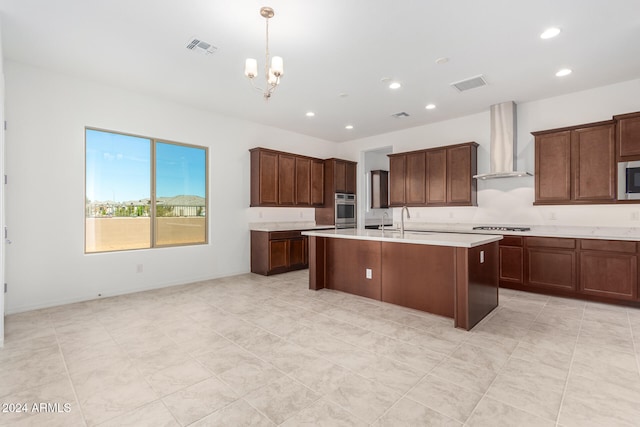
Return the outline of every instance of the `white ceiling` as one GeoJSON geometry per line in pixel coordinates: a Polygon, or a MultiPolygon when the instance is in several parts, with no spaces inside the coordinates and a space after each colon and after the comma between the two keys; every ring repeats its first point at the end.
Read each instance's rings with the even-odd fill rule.
{"type": "Polygon", "coordinates": [[[4,58],[98,81],[228,115],[332,141],[341,142],[488,110],[489,105],[509,100],[521,103],[640,77],[640,0],[402,0],[245,0],[241,1],[199,0],[0,0],[4,58]],[[270,22],[270,53],[284,57],[285,73],[281,85],[268,103],[243,75],[245,57],[257,57],[259,69],[264,66],[264,19],[258,14],[261,6],[273,6],[276,14],[270,22]],[[482,73],[489,85],[460,93],[449,84],[482,73]],[[186,44],[193,35],[218,47],[216,54],[204,55],[187,50],[186,44]],[[556,39],[542,40],[538,35],[549,26],[559,26],[563,31],[556,39]],[[385,77],[397,79],[404,86],[393,92],[380,80],[385,77]],[[564,78],[555,77],[556,70],[570,67],[574,73],[564,78]],[[411,116],[397,120],[390,115],[404,111],[411,116]],[[435,64],[438,57],[451,58],[445,65],[435,64]],[[438,105],[434,111],[424,109],[429,102],[438,105]],[[315,111],[316,117],[305,117],[306,111],[315,111]],[[354,130],[344,130],[347,124],[353,124],[354,130]]]}

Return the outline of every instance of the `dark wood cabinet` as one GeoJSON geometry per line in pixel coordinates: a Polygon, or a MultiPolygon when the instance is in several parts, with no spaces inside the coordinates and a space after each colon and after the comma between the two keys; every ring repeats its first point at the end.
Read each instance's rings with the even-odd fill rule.
{"type": "Polygon", "coordinates": [[[630,300],[638,300],[638,280],[637,269],[638,265],[637,246],[636,242],[624,241],[590,240],[580,240],[579,289],[581,293],[611,298],[630,300]]]}
{"type": "Polygon", "coordinates": [[[638,267],[638,243],[633,241],[593,239],[578,239],[530,236],[505,236],[500,243],[500,270],[499,274],[501,287],[607,302],[632,302],[637,306],[640,302],[638,267]]]}
{"type": "Polygon", "coordinates": [[[618,160],[623,161],[629,161],[640,160],[640,112],[636,112],[622,115],[618,115],[613,117],[616,122],[616,139],[618,154],[618,160]]]}
{"type": "Polygon", "coordinates": [[[406,160],[406,155],[395,155],[393,156],[389,156],[389,202],[391,206],[402,206],[406,204],[405,193],[406,160]]]}
{"type": "Polygon", "coordinates": [[[469,143],[447,148],[447,170],[447,205],[473,206],[477,206],[476,193],[476,180],[472,177],[477,174],[477,143],[469,143]]]}
{"type": "Polygon", "coordinates": [[[308,266],[308,237],[302,236],[300,231],[285,231],[277,232],[255,231],[251,230],[251,271],[258,274],[269,275],[307,268],[308,266]]]}
{"type": "Polygon", "coordinates": [[[390,159],[390,205],[394,207],[406,206],[477,206],[476,191],[476,183],[473,177],[477,171],[477,143],[470,142],[456,145],[388,155],[390,159]]]}
{"type": "Polygon", "coordinates": [[[575,239],[529,237],[526,239],[527,255],[526,271],[527,275],[526,284],[535,286],[573,291],[576,289],[576,244],[575,239]]]}
{"type": "Polygon", "coordinates": [[[335,193],[341,193],[356,194],[357,163],[340,159],[332,158],[324,160],[324,172],[325,176],[324,183],[324,203],[322,207],[316,208],[316,223],[320,225],[335,225],[335,193]]]}
{"type": "Polygon", "coordinates": [[[499,243],[499,281],[501,286],[512,284],[524,284],[524,252],[523,237],[519,236],[505,236],[499,243]]]}
{"type": "Polygon", "coordinates": [[[293,206],[297,207],[312,206],[322,206],[324,202],[324,160],[262,148],[255,148],[250,150],[251,162],[251,201],[250,206],[293,206]]]}
{"type": "Polygon", "coordinates": [[[388,178],[389,172],[384,170],[373,170],[370,172],[371,176],[371,203],[370,207],[376,209],[385,208],[389,208],[389,185],[388,178]]]}
{"type": "Polygon", "coordinates": [[[612,203],[616,202],[616,166],[615,143],[615,123],[610,121],[534,133],[535,138],[535,204],[612,203]]]}
{"type": "Polygon", "coordinates": [[[311,205],[311,159],[297,157],[295,160],[295,204],[298,205],[307,206],[311,205]]]}
{"type": "Polygon", "coordinates": [[[251,152],[251,206],[278,206],[278,154],[274,152],[256,150],[251,152]]]}
{"type": "Polygon", "coordinates": [[[569,203],[571,199],[571,135],[570,131],[562,131],[549,134],[535,135],[535,203],[569,203]]]}
{"type": "Polygon", "coordinates": [[[611,123],[600,126],[587,127],[574,130],[571,135],[572,155],[572,166],[574,178],[573,187],[573,199],[577,201],[612,202],[616,200],[616,167],[615,144],[615,125],[611,123]]]}
{"type": "Polygon", "coordinates": [[[333,193],[339,193],[356,194],[356,176],[357,172],[356,169],[357,163],[339,159],[329,159],[325,161],[331,163],[333,171],[333,193]]]}
{"type": "Polygon", "coordinates": [[[282,154],[278,154],[278,205],[296,205],[296,159],[294,156],[282,154]]]}
{"type": "Polygon", "coordinates": [[[311,206],[324,206],[324,161],[316,159],[312,159],[311,164],[311,206]]]}
{"type": "Polygon", "coordinates": [[[427,205],[444,205],[447,201],[447,160],[446,149],[439,149],[437,150],[431,150],[426,153],[427,169],[426,185],[427,187],[427,205]]]}
{"type": "Polygon", "coordinates": [[[407,154],[406,157],[405,194],[406,200],[406,204],[411,206],[424,205],[426,202],[426,153],[422,151],[407,154]]]}

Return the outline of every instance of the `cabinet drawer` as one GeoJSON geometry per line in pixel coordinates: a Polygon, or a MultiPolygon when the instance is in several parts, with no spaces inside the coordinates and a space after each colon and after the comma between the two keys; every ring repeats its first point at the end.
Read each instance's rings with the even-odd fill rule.
{"type": "Polygon", "coordinates": [[[270,232],[269,235],[269,240],[275,240],[286,239],[297,238],[301,237],[301,231],[280,231],[278,232],[270,232]]]}
{"type": "Polygon", "coordinates": [[[553,248],[576,249],[576,243],[575,239],[558,238],[536,237],[527,237],[526,242],[528,247],[544,247],[553,248]]]}
{"type": "Polygon", "coordinates": [[[521,236],[503,236],[503,239],[499,241],[499,246],[515,246],[522,247],[523,245],[523,237],[521,236]]]}
{"type": "Polygon", "coordinates": [[[637,250],[637,246],[636,242],[628,241],[600,240],[594,240],[591,239],[587,240],[580,240],[580,248],[583,250],[593,250],[614,252],[631,253],[635,253],[637,250]]]}

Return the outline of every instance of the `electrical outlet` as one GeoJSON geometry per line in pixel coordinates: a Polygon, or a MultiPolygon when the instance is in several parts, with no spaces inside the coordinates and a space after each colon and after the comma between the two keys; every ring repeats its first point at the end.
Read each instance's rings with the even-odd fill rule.
{"type": "Polygon", "coordinates": [[[372,269],[367,268],[366,271],[366,279],[372,279],[372,269]]]}
{"type": "Polygon", "coordinates": [[[485,259],[485,256],[484,251],[481,251],[480,254],[480,262],[481,264],[484,263],[485,259]]]}
{"type": "Polygon", "coordinates": [[[303,211],[300,211],[299,215],[301,219],[302,217],[303,219],[303,211]]]}
{"type": "Polygon", "coordinates": [[[138,273],[142,273],[143,271],[143,264],[137,264],[136,268],[136,272],[138,273]]]}
{"type": "Polygon", "coordinates": [[[633,211],[631,214],[631,220],[634,221],[639,221],[640,219],[640,212],[636,211],[633,211]]]}
{"type": "Polygon", "coordinates": [[[450,219],[453,218],[454,218],[454,212],[452,211],[450,211],[448,215],[450,219]]]}
{"type": "Polygon", "coordinates": [[[264,212],[260,211],[258,213],[259,218],[263,218],[263,213],[264,212]]]}
{"type": "Polygon", "coordinates": [[[417,211],[415,213],[415,218],[420,218],[420,213],[421,212],[417,211]]]}
{"type": "Polygon", "coordinates": [[[556,219],[557,221],[557,217],[555,212],[550,212],[549,215],[549,220],[555,221],[556,219]]]}

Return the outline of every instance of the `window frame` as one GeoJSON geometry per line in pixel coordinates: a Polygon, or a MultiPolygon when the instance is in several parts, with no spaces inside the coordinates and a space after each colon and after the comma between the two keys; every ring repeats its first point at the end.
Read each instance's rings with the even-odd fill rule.
{"type": "Polygon", "coordinates": [[[128,251],[150,250],[155,249],[208,245],[209,239],[209,147],[179,142],[161,138],[157,138],[136,134],[89,126],[84,126],[84,174],[83,178],[84,186],[84,232],[83,251],[85,255],[101,254],[128,251]],[[130,248],[95,251],[87,251],[87,207],[87,132],[88,130],[146,139],[150,142],[149,156],[150,168],[150,189],[149,226],[150,246],[142,248],[130,248]],[[204,205],[205,213],[204,242],[167,244],[157,244],[156,239],[157,218],[156,213],[157,200],[156,193],[156,166],[157,162],[156,153],[156,143],[161,143],[171,145],[204,150],[204,160],[205,172],[204,176],[205,184],[205,200],[204,205]]]}

